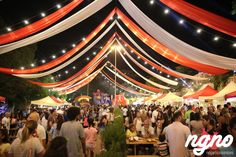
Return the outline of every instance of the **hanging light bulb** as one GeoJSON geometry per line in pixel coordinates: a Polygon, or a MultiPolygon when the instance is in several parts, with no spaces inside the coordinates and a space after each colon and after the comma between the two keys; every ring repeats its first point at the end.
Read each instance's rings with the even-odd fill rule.
{"type": "Polygon", "coordinates": [[[76,69],[75,65],[74,67],[73,65],[73,69],[76,69]]]}
{"type": "Polygon", "coordinates": [[[72,47],[76,47],[76,44],[72,44],[72,47]]]}
{"type": "Polygon", "coordinates": [[[22,67],[19,69],[23,70],[26,68],[22,67]]]}
{"type": "Polygon", "coordinates": [[[236,47],[236,43],[235,44],[234,42],[233,47],[236,47]]]}
{"type": "Polygon", "coordinates": [[[175,81],[178,81],[178,78],[175,78],[175,81]]]}
{"type": "Polygon", "coordinates": [[[24,20],[24,24],[26,25],[29,24],[28,20],[24,20]]]}
{"type": "Polygon", "coordinates": [[[9,27],[8,27],[5,29],[9,32],[13,30],[9,27]]]}
{"type": "Polygon", "coordinates": [[[46,15],[43,11],[41,14],[42,17],[45,17],[46,15]]]}
{"type": "Polygon", "coordinates": [[[51,80],[55,79],[53,78],[55,77],[51,77],[51,80]]]}
{"type": "Polygon", "coordinates": [[[167,75],[168,79],[170,76],[171,75],[167,75]]]}
{"type": "Polygon", "coordinates": [[[54,59],[57,57],[54,55],[51,57],[54,59]]]}
{"type": "Polygon", "coordinates": [[[179,24],[183,24],[184,22],[184,20],[182,18],[179,22],[179,24]]]}
{"type": "Polygon", "coordinates": [[[84,37],[81,39],[84,41],[87,39],[84,37]]]}
{"type": "Polygon", "coordinates": [[[153,71],[155,68],[156,67],[152,67],[153,71]]]}
{"type": "Polygon", "coordinates": [[[162,72],[163,71],[159,71],[160,75],[162,72]]]}
{"type": "Polygon", "coordinates": [[[145,60],[144,64],[146,65],[147,63],[145,60]]]}
{"type": "Polygon", "coordinates": [[[199,30],[198,28],[196,32],[199,34],[202,32],[202,29],[199,28],[199,30]]]}
{"type": "Polygon", "coordinates": [[[67,52],[66,51],[64,48],[62,51],[63,54],[67,52]]]}
{"type": "Polygon", "coordinates": [[[61,77],[61,74],[58,74],[58,77],[61,77]]]}
{"type": "Polygon", "coordinates": [[[60,6],[62,5],[58,4],[56,5],[57,9],[60,9],[62,7],[60,6]]]}
{"type": "MultiPolygon", "coordinates": [[[[85,59],[88,61],[91,59],[88,57],[85,59]]],[[[107,56],[106,55],[106,57],[107,57],[107,56]]]]}
{"type": "Polygon", "coordinates": [[[150,3],[152,6],[154,4],[154,0],[150,0],[149,4],[150,3]]]}
{"type": "Polygon", "coordinates": [[[40,62],[45,63],[46,61],[44,59],[40,62]]]}
{"type": "Polygon", "coordinates": [[[220,40],[219,39],[218,35],[217,37],[216,35],[213,40],[216,41],[220,40]]]}
{"type": "Polygon", "coordinates": [[[34,67],[36,65],[33,63],[32,62],[31,67],[34,67]]]}
{"type": "Polygon", "coordinates": [[[94,50],[93,55],[96,55],[96,52],[94,50]]]}
{"type": "Polygon", "coordinates": [[[166,14],[170,13],[169,12],[169,9],[165,9],[164,12],[166,14]]]}
{"type": "Polygon", "coordinates": [[[65,73],[68,74],[68,70],[66,70],[65,73]]]}

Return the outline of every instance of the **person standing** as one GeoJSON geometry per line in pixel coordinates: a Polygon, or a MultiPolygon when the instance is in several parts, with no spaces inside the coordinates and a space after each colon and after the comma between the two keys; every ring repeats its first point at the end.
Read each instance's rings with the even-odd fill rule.
{"type": "Polygon", "coordinates": [[[84,157],[86,157],[86,151],[85,136],[83,127],[80,123],[76,121],[78,117],[80,114],[80,109],[77,107],[70,107],[67,111],[67,113],[68,121],[62,124],[60,132],[60,136],[66,137],[67,141],[68,157],[82,157],[84,153],[84,157]]]}
{"type": "Polygon", "coordinates": [[[181,123],[181,122],[183,119],[182,113],[178,111],[179,112],[174,113],[173,119],[174,117],[174,122],[165,128],[163,132],[165,133],[166,137],[169,147],[170,153],[170,157],[188,157],[188,150],[185,146],[185,143],[187,139],[190,134],[190,129],[186,126],[181,123]]]}
{"type": "Polygon", "coordinates": [[[5,116],[2,120],[2,122],[3,126],[8,130],[9,133],[10,127],[10,115],[11,115],[8,111],[7,113],[6,111],[5,116]]]}
{"type": "Polygon", "coordinates": [[[90,157],[94,157],[94,150],[96,145],[97,133],[98,132],[96,128],[94,128],[94,119],[89,118],[88,123],[89,123],[89,127],[87,129],[86,127],[84,131],[85,133],[85,137],[86,145],[87,153],[91,154],[90,155],[90,157]]]}

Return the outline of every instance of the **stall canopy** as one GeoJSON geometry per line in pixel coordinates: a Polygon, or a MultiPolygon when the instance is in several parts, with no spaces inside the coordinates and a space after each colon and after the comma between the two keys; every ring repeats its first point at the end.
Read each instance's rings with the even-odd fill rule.
{"type": "Polygon", "coordinates": [[[46,97],[38,100],[32,101],[31,100],[31,104],[38,105],[42,105],[46,106],[55,107],[62,105],[62,103],[59,103],[54,100],[49,96],[46,97]]]}
{"type": "Polygon", "coordinates": [[[210,99],[221,100],[225,98],[225,94],[226,95],[235,91],[236,89],[236,83],[232,81],[220,91],[218,93],[211,96],[203,96],[199,98],[204,99],[210,99]]]}
{"type": "Polygon", "coordinates": [[[182,96],[184,97],[194,94],[194,92],[190,90],[185,94],[182,96]]]}
{"type": "Polygon", "coordinates": [[[218,91],[213,89],[211,86],[207,85],[204,89],[198,91],[191,95],[185,96],[182,98],[187,99],[197,99],[202,96],[211,96],[216,94],[217,92],[218,94],[218,91]]]}
{"type": "Polygon", "coordinates": [[[226,95],[225,96],[226,99],[236,97],[236,88],[235,91],[230,93],[226,95]]]}
{"type": "Polygon", "coordinates": [[[162,98],[156,101],[163,102],[182,102],[182,97],[180,97],[176,95],[173,93],[170,92],[167,94],[162,98]]]}

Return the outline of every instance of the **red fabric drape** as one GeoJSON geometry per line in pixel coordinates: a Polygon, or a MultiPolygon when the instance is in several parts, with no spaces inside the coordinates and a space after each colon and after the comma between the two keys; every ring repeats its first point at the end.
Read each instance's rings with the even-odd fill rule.
{"type": "Polygon", "coordinates": [[[62,8],[47,16],[35,22],[17,30],[1,35],[0,36],[0,44],[4,44],[8,43],[21,39],[34,33],[38,32],[43,29],[51,25],[63,17],[67,14],[82,2],[84,1],[82,0],[74,0],[62,8]]]}
{"type": "Polygon", "coordinates": [[[198,91],[195,93],[191,95],[183,97],[185,98],[183,99],[197,99],[201,96],[211,96],[216,94],[217,92],[218,94],[218,91],[213,89],[213,88],[208,85],[205,87],[205,88],[199,91],[198,91]]]}
{"type": "Polygon", "coordinates": [[[46,70],[50,69],[60,64],[65,61],[72,56],[82,48],[98,34],[106,25],[109,21],[111,17],[115,14],[115,9],[102,21],[104,22],[100,23],[98,27],[94,30],[86,37],[84,41],[82,41],[78,44],[72,49],[67,52],[63,55],[52,61],[42,65],[29,69],[22,70],[16,69],[4,68],[0,68],[0,72],[4,73],[13,74],[31,74],[46,70]]]}
{"type": "MultiPolygon", "coordinates": [[[[226,99],[236,97],[236,91],[233,92],[226,95],[225,96],[226,99]]],[[[235,90],[236,90],[236,89],[235,88],[235,90]]]]}
{"type": "Polygon", "coordinates": [[[182,78],[182,77],[164,68],[163,68],[155,63],[149,60],[145,57],[139,53],[125,41],[121,38],[119,34],[117,34],[117,35],[122,42],[127,45],[128,48],[130,49],[138,56],[143,60],[148,63],[148,64],[152,66],[158,70],[170,75],[171,75],[178,78],[182,78]]]}
{"type": "Polygon", "coordinates": [[[119,73],[125,78],[131,82],[141,87],[146,89],[157,93],[161,92],[161,90],[157,88],[144,84],[137,81],[133,79],[126,75],[121,71],[113,65],[110,63],[114,69],[117,69],[115,70],[119,73]]]}
{"type": "Polygon", "coordinates": [[[161,2],[167,6],[180,14],[181,14],[195,21],[218,31],[222,32],[231,36],[236,37],[236,22],[230,20],[215,14],[200,8],[189,3],[183,0],[160,0],[161,2]]]}
{"type": "MultiPolygon", "coordinates": [[[[92,60],[84,67],[75,74],[65,80],[57,82],[51,83],[47,83],[32,81],[30,81],[31,83],[36,84],[40,86],[46,87],[50,87],[49,88],[58,86],[62,84],[68,83],[70,84],[69,82],[74,79],[79,77],[80,75],[81,77],[81,79],[85,77],[86,74],[83,74],[90,67],[101,57],[105,54],[106,51],[105,51],[109,46],[110,42],[111,43],[115,36],[115,34],[113,34],[111,38],[110,38],[106,44],[92,60]]],[[[63,87],[63,86],[64,85],[60,86],[63,87]]]]}
{"type": "Polygon", "coordinates": [[[164,57],[172,61],[185,66],[189,67],[193,69],[215,75],[222,74],[227,72],[227,70],[222,69],[214,67],[196,62],[184,57],[177,54],[172,50],[169,49],[165,46],[157,41],[145,32],[118,9],[116,11],[120,18],[120,19],[134,34],[135,35],[147,45],[155,51],[164,57]]]}
{"type": "MultiPolygon", "coordinates": [[[[147,96],[146,95],[148,94],[141,93],[133,90],[125,87],[125,86],[122,85],[117,82],[116,81],[116,85],[120,88],[134,94],[141,95],[147,96]]],[[[101,72],[113,82],[115,82],[114,79],[111,78],[108,74],[103,71],[101,72]]]]}

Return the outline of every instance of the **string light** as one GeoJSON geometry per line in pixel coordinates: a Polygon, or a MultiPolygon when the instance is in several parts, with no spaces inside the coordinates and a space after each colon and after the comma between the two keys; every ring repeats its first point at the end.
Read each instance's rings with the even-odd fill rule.
{"type": "Polygon", "coordinates": [[[55,79],[53,78],[55,77],[51,77],[51,80],[55,79]]]}
{"type": "Polygon", "coordinates": [[[104,47],[100,46],[100,50],[101,49],[104,47]]]}
{"type": "Polygon", "coordinates": [[[12,31],[13,30],[9,27],[6,28],[8,32],[12,31]]]}
{"type": "Polygon", "coordinates": [[[199,34],[202,32],[202,29],[199,28],[199,30],[198,28],[196,32],[199,34]]]}
{"type": "Polygon", "coordinates": [[[84,36],[82,39],[84,42],[86,40],[84,36]]]}
{"type": "Polygon", "coordinates": [[[72,44],[72,47],[76,47],[76,44],[72,44]]]}
{"type": "Polygon", "coordinates": [[[76,69],[75,65],[74,67],[73,65],[73,69],[76,69]]]}
{"type": "Polygon", "coordinates": [[[162,72],[163,71],[159,71],[160,75],[162,72]]]}
{"type": "Polygon", "coordinates": [[[233,47],[236,47],[236,43],[235,44],[234,42],[233,47]]]}
{"type": "Polygon", "coordinates": [[[68,74],[68,70],[66,70],[65,73],[68,74]]]}
{"type": "Polygon", "coordinates": [[[96,55],[96,52],[94,50],[93,55],[96,55]]]}
{"type": "Polygon", "coordinates": [[[19,68],[22,70],[24,70],[24,67],[19,68]]]}
{"type": "Polygon", "coordinates": [[[57,9],[60,9],[62,7],[60,6],[62,5],[58,4],[56,5],[57,9]]]}
{"type": "Polygon", "coordinates": [[[213,40],[216,41],[220,40],[219,39],[218,35],[217,37],[216,35],[213,40]]]}
{"type": "Polygon", "coordinates": [[[150,0],[149,4],[150,3],[152,6],[154,4],[154,0],[150,0]]]}
{"type": "Polygon", "coordinates": [[[170,76],[171,75],[167,75],[168,79],[170,76]]]}
{"type": "Polygon", "coordinates": [[[164,12],[166,14],[170,13],[169,12],[169,9],[165,9],[164,12]]]}
{"type": "Polygon", "coordinates": [[[46,61],[44,59],[40,62],[45,63],[46,61]]]}
{"type": "Polygon", "coordinates": [[[133,53],[133,50],[129,51],[132,53],[133,53]]]}
{"type": "Polygon", "coordinates": [[[178,78],[175,78],[175,81],[178,81],[178,78]]]}
{"type": "Polygon", "coordinates": [[[91,59],[88,57],[85,59],[88,61],[91,59]]]}
{"type": "Polygon", "coordinates": [[[46,15],[46,14],[42,12],[41,15],[43,17],[47,16],[46,15]]]}
{"type": "Polygon", "coordinates": [[[182,18],[179,22],[179,24],[183,24],[184,22],[184,20],[182,18]]]}
{"type": "Polygon", "coordinates": [[[28,20],[24,20],[24,24],[27,24],[25,25],[29,24],[28,20]]]}
{"type": "Polygon", "coordinates": [[[51,57],[54,59],[57,57],[54,55],[51,57]]]}
{"type": "Polygon", "coordinates": [[[67,52],[66,51],[64,48],[62,51],[63,54],[67,52]]]}
{"type": "Polygon", "coordinates": [[[32,62],[31,67],[34,67],[36,65],[33,63],[32,62]]]}
{"type": "Polygon", "coordinates": [[[58,77],[61,77],[61,74],[59,74],[58,77]]]}

